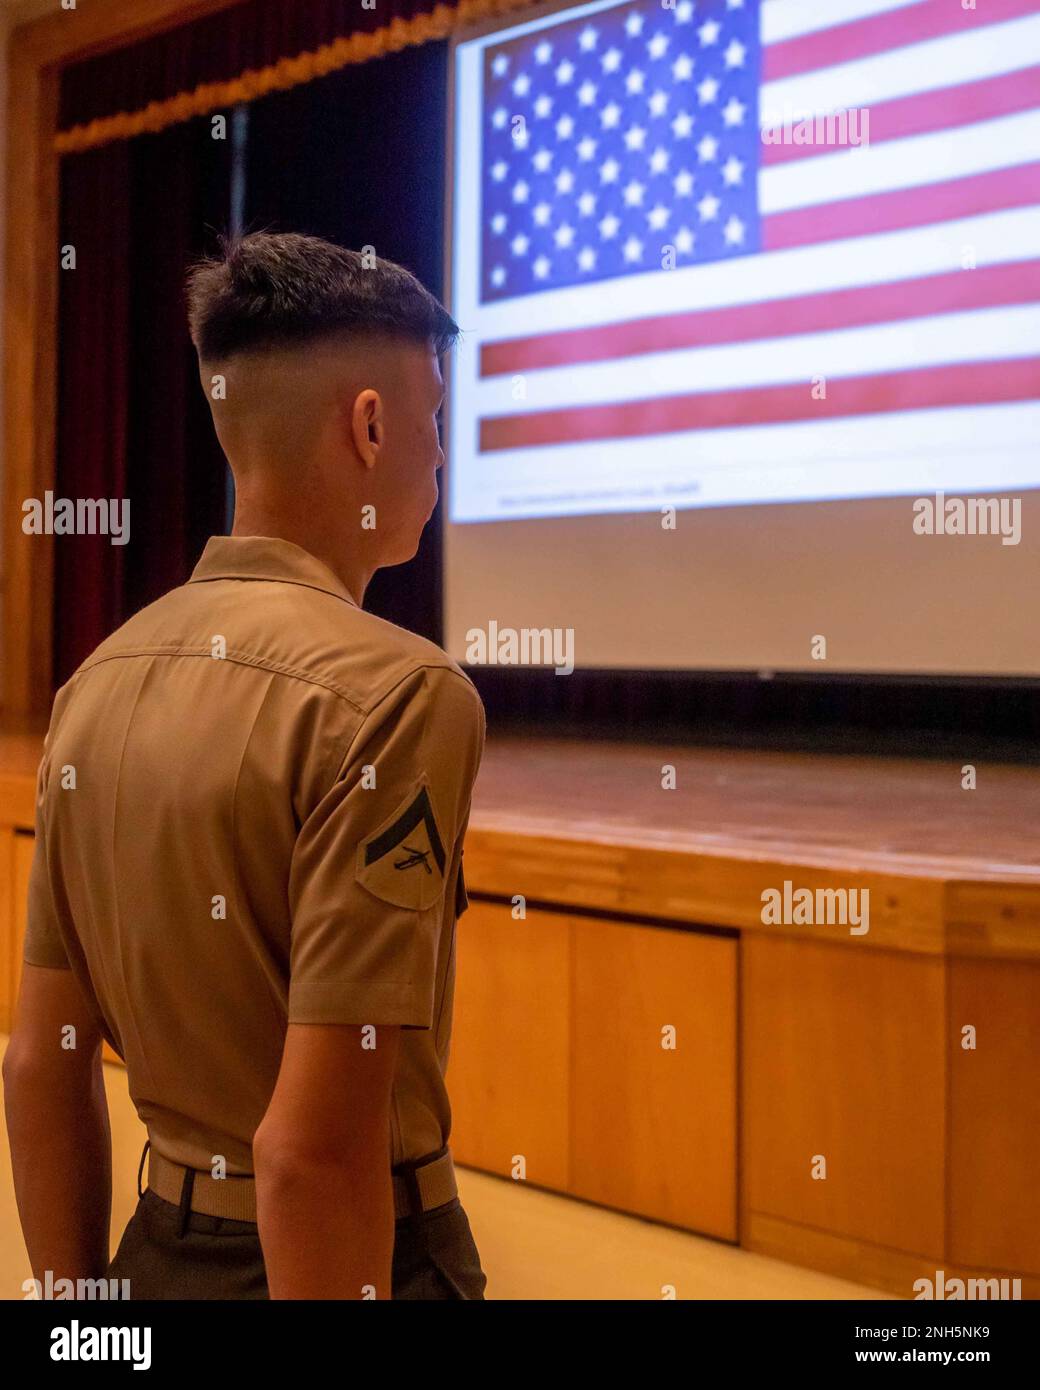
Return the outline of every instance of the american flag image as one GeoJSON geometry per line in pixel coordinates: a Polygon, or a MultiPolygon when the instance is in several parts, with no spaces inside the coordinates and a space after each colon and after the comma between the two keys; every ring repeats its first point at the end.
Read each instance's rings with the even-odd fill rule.
{"type": "Polygon", "coordinates": [[[725,27],[715,16],[696,17],[694,0],[678,0],[671,11],[647,1],[560,25],[549,35],[532,35],[486,49],[483,190],[483,292],[485,300],[617,276],[660,265],[662,246],[672,245],[677,265],[699,263],[760,248],[756,193],[759,141],[756,105],[759,61],[758,14],[754,2],[731,6],[725,27]]]}
{"type": "Polygon", "coordinates": [[[475,223],[455,250],[462,327],[478,344],[471,367],[462,367],[453,446],[471,472],[452,519],[684,504],[758,497],[765,471],[779,481],[777,497],[826,494],[837,465],[848,466],[833,495],[893,494],[960,477],[962,487],[1034,486],[1040,456],[1040,0],[654,0],[588,8],[514,37],[492,38],[481,48],[479,86],[479,172],[474,185],[475,223]],[[639,482],[589,503],[622,455],[639,482]],[[794,137],[798,125],[851,112],[847,127],[830,127],[830,138],[794,137]],[[833,129],[852,131],[852,140],[833,143],[833,129]]]}

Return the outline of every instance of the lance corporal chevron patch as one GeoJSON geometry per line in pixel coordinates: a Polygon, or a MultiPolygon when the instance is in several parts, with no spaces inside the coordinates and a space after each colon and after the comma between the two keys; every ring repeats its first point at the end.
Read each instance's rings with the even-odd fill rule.
{"type": "Polygon", "coordinates": [[[435,904],[443,893],[446,856],[427,786],[423,783],[417,791],[413,790],[387,821],[358,846],[356,880],[375,896],[393,905],[421,911],[435,904]]]}

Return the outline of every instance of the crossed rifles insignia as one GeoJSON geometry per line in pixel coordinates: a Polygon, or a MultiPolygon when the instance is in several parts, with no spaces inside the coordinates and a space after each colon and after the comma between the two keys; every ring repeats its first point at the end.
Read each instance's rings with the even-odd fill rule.
{"type": "Polygon", "coordinates": [[[420,910],[427,908],[439,899],[443,890],[446,856],[427,787],[423,785],[395,812],[391,820],[361,844],[358,854],[357,877],[359,882],[376,896],[395,905],[420,910]]]}

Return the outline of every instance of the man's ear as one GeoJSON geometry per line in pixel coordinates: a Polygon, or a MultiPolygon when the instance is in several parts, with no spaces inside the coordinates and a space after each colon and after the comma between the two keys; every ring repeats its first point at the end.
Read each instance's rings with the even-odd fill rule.
{"type": "Polygon", "coordinates": [[[353,404],[350,420],[352,438],[358,454],[367,467],[374,466],[383,443],[384,435],[383,405],[379,393],[372,389],[367,389],[358,394],[353,404]]]}

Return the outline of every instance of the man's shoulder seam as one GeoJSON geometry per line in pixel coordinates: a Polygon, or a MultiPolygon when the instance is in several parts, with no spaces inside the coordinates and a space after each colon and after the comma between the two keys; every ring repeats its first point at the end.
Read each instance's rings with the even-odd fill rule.
{"type": "Polygon", "coordinates": [[[161,645],[122,648],[105,655],[88,658],[70,678],[69,684],[79,675],[106,662],[144,656],[192,657],[210,660],[222,660],[302,681],[328,690],[349,705],[362,717],[367,717],[406,680],[417,672],[429,669],[448,671],[476,691],[470,678],[445,654],[442,661],[432,657],[405,659],[405,669],[396,670],[391,681],[383,686],[375,686],[367,700],[325,675],[289,665],[258,654],[231,649],[219,658],[213,658],[211,646],[161,645]]]}
{"type": "Polygon", "coordinates": [[[164,656],[204,658],[210,660],[221,660],[266,671],[327,689],[363,716],[369,711],[360,698],[332,679],[317,673],[300,669],[257,654],[230,650],[219,658],[214,658],[210,647],[160,646],[126,648],[98,657],[89,659],[78,668],[73,678],[105,662],[143,656],[164,656]]]}

